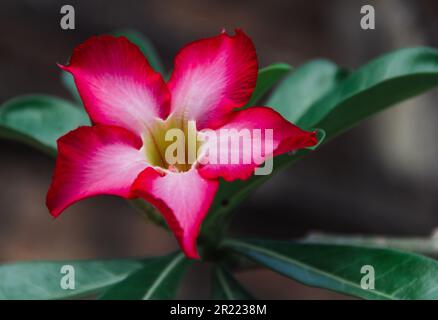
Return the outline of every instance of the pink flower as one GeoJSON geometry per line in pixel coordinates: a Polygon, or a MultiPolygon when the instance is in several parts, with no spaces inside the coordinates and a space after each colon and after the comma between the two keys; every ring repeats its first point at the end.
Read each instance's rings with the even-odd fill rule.
{"type": "Polygon", "coordinates": [[[253,107],[243,110],[235,110],[245,105],[250,98],[256,83],[258,70],[256,52],[251,40],[238,29],[233,37],[221,32],[218,36],[193,42],[184,47],[176,56],[172,76],[166,83],[160,74],[154,71],[138,48],[123,37],[103,36],[91,38],[75,49],[69,65],[60,67],[72,74],[86,110],[94,124],[89,127],[81,127],[58,139],[58,156],[53,180],[47,195],[47,206],[53,216],[58,216],[65,208],[82,199],[104,194],[130,198],[142,197],[151,203],[161,212],[184,252],[189,258],[199,258],[196,242],[201,224],[214,198],[221,177],[227,180],[246,179],[253,174],[258,164],[255,160],[244,164],[201,164],[197,161],[188,165],[169,165],[164,156],[166,145],[164,134],[168,128],[179,128],[187,132],[187,121],[195,120],[197,133],[207,128],[217,131],[222,128],[273,129],[273,152],[263,155],[268,157],[317,144],[315,132],[306,132],[288,122],[277,112],[267,107],[253,107]]]}

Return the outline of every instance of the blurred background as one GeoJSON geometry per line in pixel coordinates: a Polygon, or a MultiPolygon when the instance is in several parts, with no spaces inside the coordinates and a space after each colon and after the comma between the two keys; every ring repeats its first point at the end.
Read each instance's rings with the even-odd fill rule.
{"type": "MultiPolygon", "coordinates": [[[[167,67],[171,68],[173,56],[181,46],[194,39],[215,35],[224,27],[230,31],[237,27],[247,32],[255,43],[261,67],[277,62],[286,62],[296,67],[311,59],[325,57],[346,68],[355,68],[378,55],[398,48],[423,45],[438,47],[438,2],[433,0],[393,0],[377,1],[341,0],[319,1],[298,0],[242,1],[163,0],[153,1],[99,1],[2,0],[0,10],[0,103],[17,95],[33,93],[44,93],[70,98],[59,80],[60,72],[55,63],[66,62],[75,46],[91,36],[125,28],[134,28],[149,37],[161,55],[167,67]],[[360,7],[365,4],[374,5],[376,12],[376,30],[363,31],[360,27],[360,7]],[[76,12],[76,30],[62,30],[59,25],[61,5],[72,4],[76,12]]],[[[438,158],[437,91],[432,91],[378,115],[339,137],[294,166],[274,177],[236,210],[232,228],[233,235],[292,239],[316,231],[331,233],[403,236],[430,236],[438,224],[438,169],[435,162],[438,158]]],[[[157,227],[145,224],[140,215],[123,200],[110,197],[100,197],[84,201],[71,207],[58,219],[51,218],[44,204],[55,160],[31,148],[15,143],[0,140],[0,262],[39,259],[71,259],[165,254],[176,247],[173,237],[157,227]]],[[[268,299],[343,299],[347,297],[323,290],[306,287],[268,271],[254,270],[239,273],[237,277],[258,297],[268,299]]],[[[210,289],[208,267],[195,265],[179,294],[181,298],[207,298],[210,289]]]]}

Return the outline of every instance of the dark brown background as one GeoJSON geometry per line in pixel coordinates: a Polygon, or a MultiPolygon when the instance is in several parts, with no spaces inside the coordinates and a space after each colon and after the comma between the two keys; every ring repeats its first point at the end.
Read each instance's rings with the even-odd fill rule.
{"type": "MultiPolygon", "coordinates": [[[[21,1],[3,0],[0,5],[0,103],[19,94],[43,93],[69,97],[60,83],[56,62],[65,62],[76,45],[92,35],[106,33],[123,28],[134,28],[149,36],[169,68],[176,51],[188,41],[217,34],[223,27],[231,30],[237,27],[244,29],[256,43],[261,67],[276,62],[286,62],[296,66],[313,58],[326,57],[345,67],[354,68],[378,55],[397,48],[418,45],[438,46],[438,2],[431,0],[410,1],[406,0],[357,1],[347,0],[313,1],[265,1],[107,1],[21,1]],[[59,27],[60,9],[63,4],[72,4],[76,10],[76,30],[64,31],[59,27]],[[360,30],[360,6],[371,3],[376,9],[376,31],[360,30]]],[[[258,237],[287,238],[302,236],[311,231],[396,235],[400,236],[429,235],[438,224],[437,201],[438,172],[436,162],[438,156],[437,133],[438,109],[436,105],[437,92],[431,92],[378,115],[319,150],[306,160],[273,178],[237,210],[233,226],[233,234],[258,237]]],[[[10,262],[18,260],[111,257],[158,254],[172,250],[176,244],[171,236],[155,227],[144,224],[139,215],[121,199],[102,197],[85,201],[70,208],[57,220],[51,219],[44,204],[45,194],[50,182],[54,159],[19,144],[0,140],[0,262],[10,262]]],[[[250,271],[237,276],[260,298],[343,298],[326,291],[304,287],[268,271],[250,271]]],[[[206,298],[209,288],[208,268],[196,266],[180,295],[186,298],[206,298]]]]}

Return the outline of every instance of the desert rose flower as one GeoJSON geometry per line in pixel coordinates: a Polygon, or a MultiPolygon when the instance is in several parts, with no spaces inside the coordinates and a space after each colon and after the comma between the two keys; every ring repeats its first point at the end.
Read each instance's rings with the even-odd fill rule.
{"type": "MultiPolygon", "coordinates": [[[[153,70],[147,60],[136,46],[123,37],[104,36],[92,37],[75,49],[68,65],[60,67],[72,74],[84,105],[93,125],[81,127],[66,134],[58,140],[58,154],[53,180],[47,195],[47,205],[52,215],[57,216],[66,208],[79,200],[93,196],[107,194],[130,199],[140,197],[150,202],[161,212],[187,257],[199,258],[196,243],[201,224],[209,209],[219,185],[219,177],[229,181],[249,178],[260,163],[250,156],[250,162],[233,164],[199,161],[202,153],[193,162],[170,164],[165,155],[169,142],[164,138],[169,129],[178,128],[188,136],[188,122],[196,123],[195,135],[200,135],[207,130],[219,133],[221,129],[272,129],[272,152],[263,152],[263,159],[317,144],[315,132],[304,131],[287,121],[273,109],[266,107],[253,107],[237,110],[248,102],[256,84],[258,70],[256,52],[251,40],[238,29],[233,37],[224,32],[217,36],[192,42],[180,50],[175,59],[173,71],[169,81],[165,82],[160,74],[153,70]]],[[[242,153],[244,149],[219,148],[217,153],[242,153]]],[[[203,146],[201,142],[196,144],[197,150],[203,146]]]]}

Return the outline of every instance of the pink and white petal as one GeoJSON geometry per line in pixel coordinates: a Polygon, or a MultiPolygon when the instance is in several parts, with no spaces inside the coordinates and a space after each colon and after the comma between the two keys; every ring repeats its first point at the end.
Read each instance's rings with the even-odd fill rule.
{"type": "Polygon", "coordinates": [[[236,35],[230,36],[224,32],[218,36],[193,42],[180,50],[175,59],[173,73],[168,84],[172,95],[171,112],[176,118],[181,118],[185,121],[192,120],[197,121],[197,127],[201,129],[206,128],[215,128],[224,123],[226,117],[232,109],[244,106],[249,100],[256,85],[258,68],[256,52],[253,44],[249,37],[240,30],[236,30],[236,35]]]}
{"type": "Polygon", "coordinates": [[[68,66],[60,66],[74,76],[75,82],[86,109],[94,124],[115,125],[120,126],[139,134],[143,133],[150,123],[157,118],[165,119],[169,113],[170,103],[170,94],[166,84],[159,73],[155,72],[137,46],[130,42],[124,37],[117,37],[105,35],[91,38],[75,48],[68,66]]]}
{"type": "Polygon", "coordinates": [[[196,246],[196,242],[200,229],[201,224],[209,209],[218,188],[218,181],[203,179],[194,168],[186,172],[169,172],[165,174],[156,172],[151,166],[140,174],[132,187],[132,191],[145,199],[155,206],[163,215],[169,227],[173,232],[186,256],[197,260],[199,256],[196,246]]]}
{"type": "Polygon", "coordinates": [[[131,186],[140,172],[148,166],[146,162],[144,153],[140,151],[143,142],[133,133],[121,127],[109,126],[94,126],[92,127],[81,127],[66,134],[58,140],[58,154],[52,183],[47,195],[46,204],[53,216],[58,216],[65,208],[78,201],[96,195],[114,195],[129,198],[134,197],[131,193],[131,186]]]}
{"type": "Polygon", "coordinates": [[[214,131],[216,139],[208,139],[202,150],[210,150],[200,155],[198,169],[201,176],[207,179],[215,179],[221,177],[228,181],[232,181],[236,179],[246,180],[253,174],[255,170],[265,159],[291,151],[312,146],[317,143],[316,132],[309,132],[303,130],[284,119],[279,113],[268,107],[252,107],[247,109],[234,112],[228,123],[214,131]],[[240,133],[242,138],[233,143],[233,138],[239,137],[240,133]],[[247,135],[243,134],[246,130],[247,135]],[[212,153],[214,157],[210,156],[212,153]]]}

